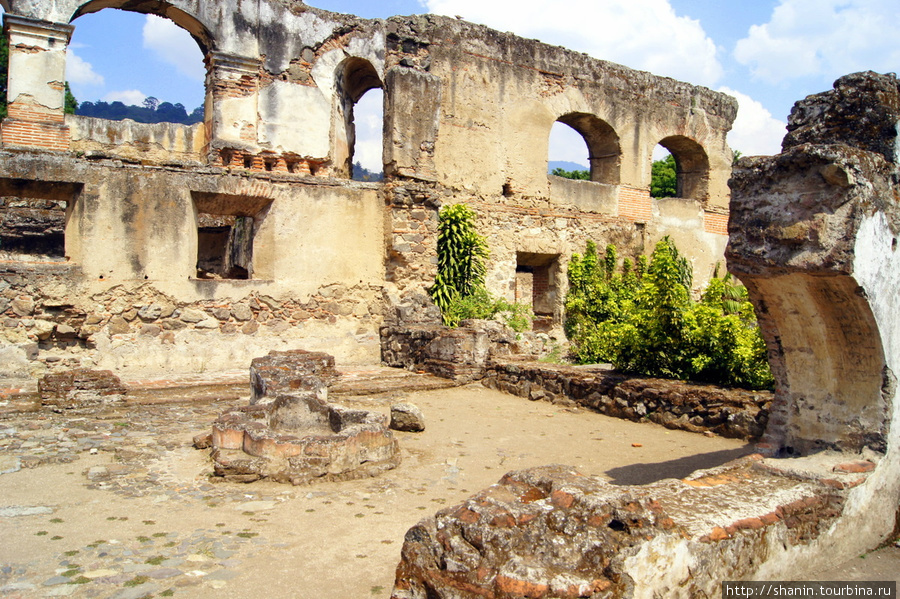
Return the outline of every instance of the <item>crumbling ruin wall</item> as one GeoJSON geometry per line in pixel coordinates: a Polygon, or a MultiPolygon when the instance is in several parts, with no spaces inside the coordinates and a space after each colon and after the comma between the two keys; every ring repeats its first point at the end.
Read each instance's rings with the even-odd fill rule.
{"type": "MultiPolygon", "coordinates": [[[[438,214],[441,206],[462,201],[477,209],[479,230],[490,243],[489,291],[533,304],[543,329],[560,333],[567,261],[589,241],[618,244],[622,256],[639,254],[668,233],[693,260],[699,283],[709,276],[724,250],[731,152],[724,141],[736,113],[736,102],[725,95],[461,21],[433,15],[370,20],[322,11],[295,0],[249,2],[90,0],[8,0],[3,24],[10,42],[9,115],[0,125],[0,197],[65,204],[64,250],[48,258],[66,273],[63,298],[47,295],[37,280],[45,254],[4,256],[16,282],[2,291],[8,302],[26,297],[36,307],[26,315],[5,309],[7,340],[16,346],[17,364],[78,366],[89,360],[109,369],[234,369],[265,348],[294,346],[329,350],[341,361],[378,361],[376,337],[381,324],[436,322],[440,318],[427,293],[435,275],[438,214]],[[207,69],[204,123],[193,126],[108,121],[63,114],[65,49],[80,17],[109,7],[161,15],[191,33],[204,54],[207,69]],[[384,89],[384,184],[350,183],[355,139],[353,105],[373,87],[384,89]],[[575,182],[547,176],[548,138],[556,120],[581,132],[590,154],[592,181],[575,182]],[[659,141],[678,157],[681,198],[657,202],[649,197],[652,152],[659,141]],[[49,345],[46,329],[79,330],[88,327],[77,343],[49,345]]],[[[31,216],[18,216],[17,232],[27,230],[31,216]]],[[[36,205],[16,206],[21,214],[46,208],[36,205]]]]}
{"type": "Polygon", "coordinates": [[[7,192],[40,197],[61,197],[67,193],[66,260],[47,263],[45,257],[16,255],[0,264],[0,310],[4,317],[0,332],[11,358],[3,363],[1,376],[19,376],[48,367],[103,367],[119,372],[164,371],[202,372],[231,369],[270,349],[296,347],[329,348],[346,362],[369,363],[379,360],[382,282],[384,277],[382,211],[379,192],[370,184],[336,185],[319,182],[302,185],[286,178],[225,176],[215,169],[185,170],[138,167],[112,162],[85,163],[48,155],[4,153],[2,159],[8,181],[27,181],[7,192]],[[201,212],[249,214],[253,215],[252,270],[246,278],[206,277],[197,270],[201,212]]]}
{"type": "Polygon", "coordinates": [[[639,487],[617,487],[557,465],[506,474],[499,483],[417,524],[407,532],[392,597],[398,599],[493,597],[716,597],[724,580],[788,580],[814,576],[822,568],[874,548],[896,530],[900,492],[900,403],[895,375],[900,357],[897,286],[900,281],[900,171],[896,154],[900,133],[900,85],[895,75],[861,73],[838,79],[833,90],[799,102],[792,112],[782,154],[773,157],[741,159],[734,174],[729,262],[751,292],[770,351],[776,387],[763,448],[771,457],[753,456],[678,480],[665,480],[639,487]]]}

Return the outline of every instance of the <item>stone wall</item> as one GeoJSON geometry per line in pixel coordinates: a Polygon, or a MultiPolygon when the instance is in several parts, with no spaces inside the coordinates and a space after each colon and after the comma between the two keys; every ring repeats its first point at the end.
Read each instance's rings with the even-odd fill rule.
{"type": "Polygon", "coordinates": [[[636,421],[651,421],[669,428],[698,432],[710,431],[725,437],[748,439],[757,439],[763,434],[768,420],[768,409],[772,398],[770,392],[729,389],[680,381],[631,377],[596,366],[569,366],[518,361],[506,362],[499,361],[490,365],[482,382],[485,386],[535,401],[540,400],[581,406],[606,415],[636,421]]]}
{"type": "MultiPolygon", "coordinates": [[[[65,203],[64,253],[52,257],[77,268],[66,301],[87,315],[109,311],[91,307],[93,297],[119,285],[131,294],[146,281],[162,301],[187,309],[228,309],[253,297],[271,296],[285,314],[308,312],[319,291],[339,284],[351,305],[328,311],[337,319],[274,318],[288,323],[287,330],[273,329],[280,344],[329,349],[342,361],[378,361],[371,339],[382,323],[436,323],[439,317],[427,294],[435,275],[438,213],[443,205],[462,202],[479,213],[478,229],[490,243],[488,290],[513,300],[517,270],[537,270],[541,294],[530,294],[542,328],[560,336],[567,264],[572,253],[583,251],[588,240],[618,245],[622,256],[636,256],[665,234],[678,235],[682,251],[693,258],[699,284],[721,258],[725,235],[719,224],[726,209],[732,154],[725,140],[736,114],[736,103],[726,95],[459,20],[431,15],[370,20],[323,11],[300,2],[180,0],[158,3],[91,0],[9,0],[4,22],[10,41],[9,116],[0,126],[0,197],[65,203]],[[82,15],[113,8],[158,14],[190,32],[203,53],[207,68],[204,122],[192,127],[104,121],[63,114],[66,46],[82,15]],[[355,140],[353,106],[368,90],[384,90],[383,184],[349,182],[355,140]],[[561,182],[547,175],[548,139],[555,121],[581,132],[593,156],[591,182],[561,182]],[[649,197],[652,151],[660,142],[678,156],[680,201],[655,202],[649,197]]],[[[239,367],[247,352],[230,332],[238,323],[221,321],[218,336],[210,326],[194,351],[208,357],[183,363],[184,368],[239,367]]],[[[135,352],[151,359],[105,357],[123,367],[177,368],[176,354],[156,345],[156,320],[117,334],[148,333],[133,340],[135,352]]],[[[96,344],[98,356],[112,351],[112,345],[96,344]]]]}
{"type": "Polygon", "coordinates": [[[348,288],[338,283],[324,287],[305,301],[281,300],[252,290],[241,297],[184,302],[162,292],[152,282],[116,285],[82,299],[74,292],[80,285],[80,270],[69,265],[0,263],[0,333],[5,359],[0,366],[0,378],[20,378],[48,371],[101,367],[132,375],[144,372],[203,372],[232,369],[248,364],[255,355],[273,348],[289,349],[301,345],[340,350],[345,362],[360,361],[370,363],[378,347],[377,290],[361,287],[348,288]],[[32,282],[36,276],[44,282],[39,287],[32,282]]]}
{"type": "Polygon", "coordinates": [[[567,405],[577,405],[610,416],[637,421],[647,420],[670,428],[698,432],[711,432],[727,437],[758,440],[766,428],[772,393],[723,388],[680,381],[634,377],[612,371],[604,365],[576,366],[533,361],[550,351],[546,336],[515,333],[494,321],[466,321],[454,329],[435,325],[389,326],[381,330],[383,364],[388,366],[424,371],[462,383],[479,381],[485,386],[534,401],[540,400],[567,405]]]}
{"type": "Polygon", "coordinates": [[[190,372],[244,368],[251,358],[274,348],[308,347],[329,350],[346,363],[373,363],[379,359],[378,332],[383,315],[384,245],[379,192],[373,185],[303,182],[289,175],[226,177],[214,169],[186,171],[169,168],[136,167],[113,161],[87,162],[83,160],[27,153],[4,153],[3,162],[7,175],[2,193],[65,203],[65,256],[49,257],[41,254],[6,256],[0,288],[4,353],[15,357],[2,365],[6,377],[25,377],[47,368],[100,367],[127,372],[190,372]],[[207,277],[198,268],[200,213],[239,214],[254,214],[251,269],[243,278],[207,277]]]}

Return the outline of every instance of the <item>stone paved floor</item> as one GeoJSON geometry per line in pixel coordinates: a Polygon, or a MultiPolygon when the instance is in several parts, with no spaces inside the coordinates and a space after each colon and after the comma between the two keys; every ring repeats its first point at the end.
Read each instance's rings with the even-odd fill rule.
{"type": "Polygon", "coordinates": [[[398,398],[415,402],[425,411],[428,427],[424,434],[398,433],[404,457],[400,468],[373,479],[295,487],[264,482],[247,485],[210,482],[208,453],[191,448],[191,437],[207,430],[220,411],[246,402],[240,377],[217,376],[218,398],[199,382],[175,381],[175,395],[190,402],[167,403],[164,385],[147,380],[136,386],[131,403],[83,413],[39,411],[0,414],[0,596],[13,598],[54,597],[137,599],[144,597],[349,598],[388,596],[405,531],[421,517],[455,503],[498,480],[508,470],[551,462],[574,464],[585,472],[625,483],[685,475],[695,468],[714,466],[751,450],[740,442],[666,430],[654,425],[619,421],[583,411],[510,397],[475,385],[447,390],[444,382],[397,371],[353,370],[343,380],[344,395],[332,394],[334,401],[383,411],[398,398]]]}

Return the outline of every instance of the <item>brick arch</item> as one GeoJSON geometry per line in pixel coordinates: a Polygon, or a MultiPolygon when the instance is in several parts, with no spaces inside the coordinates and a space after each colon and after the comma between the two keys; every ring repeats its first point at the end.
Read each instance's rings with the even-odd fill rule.
{"type": "Polygon", "coordinates": [[[350,57],[339,63],[336,81],[339,91],[356,103],[368,90],[385,87],[374,66],[369,60],[357,57],[350,57]]]}
{"type": "Polygon", "coordinates": [[[620,183],[621,155],[619,136],[611,125],[594,115],[580,112],[572,112],[559,117],[556,121],[567,125],[576,131],[584,138],[589,151],[590,173],[591,181],[608,184],[616,185],[620,183]]]}
{"type": "Polygon", "coordinates": [[[703,202],[707,201],[709,196],[710,161],[705,149],[697,142],[685,136],[677,135],[666,137],[658,142],[664,147],[675,157],[677,176],[677,197],[694,199],[703,202]]]}
{"type": "Polygon", "coordinates": [[[73,21],[79,17],[88,14],[95,13],[107,8],[112,8],[145,14],[153,14],[168,19],[187,31],[194,38],[204,55],[215,49],[214,38],[209,28],[200,21],[200,19],[176,5],[185,3],[176,1],[171,3],[157,0],[91,0],[79,4],[70,17],[69,22],[73,21]]]}
{"type": "Polygon", "coordinates": [[[2,8],[4,12],[9,12],[10,10],[10,4],[9,0],[0,0],[0,8],[2,8]]]}

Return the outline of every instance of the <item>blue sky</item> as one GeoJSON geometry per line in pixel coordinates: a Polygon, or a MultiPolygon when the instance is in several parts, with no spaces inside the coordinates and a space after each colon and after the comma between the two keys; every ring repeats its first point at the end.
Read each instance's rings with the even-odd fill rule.
{"type": "MultiPolygon", "coordinates": [[[[355,0],[309,0],[314,7],[372,18],[430,12],[462,16],[468,20],[591,54],[597,57],[736,95],[741,106],[735,128],[729,136],[729,145],[745,154],[777,154],[788,113],[796,100],[830,88],[835,78],[847,73],[867,69],[882,72],[900,72],[900,36],[895,33],[900,17],[900,0],[568,0],[564,5],[543,0],[393,0],[378,2],[355,0]]],[[[67,76],[78,100],[117,99],[136,104],[148,95],[184,105],[189,111],[203,102],[203,69],[201,51],[185,33],[163,19],[108,9],[73,21],[76,27],[70,51],[67,76]]],[[[377,141],[366,141],[368,123],[377,131],[378,98],[369,93],[356,113],[360,137],[358,156],[368,168],[378,167],[377,141]]],[[[583,162],[584,144],[561,138],[553,131],[551,158],[583,162]]]]}

